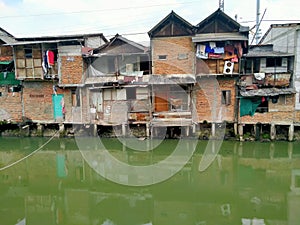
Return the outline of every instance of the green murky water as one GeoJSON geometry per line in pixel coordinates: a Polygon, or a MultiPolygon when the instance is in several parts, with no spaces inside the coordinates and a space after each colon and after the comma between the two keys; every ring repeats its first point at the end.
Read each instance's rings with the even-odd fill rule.
{"type": "MultiPolygon", "coordinates": [[[[54,139],[30,157],[24,158],[46,142],[48,138],[10,138],[0,137],[0,146],[0,225],[24,224],[29,225],[54,225],[58,224],[71,225],[100,225],[104,224],[133,225],[151,224],[156,225],[233,225],[237,224],[256,225],[300,225],[300,143],[289,143],[285,142],[271,143],[254,143],[223,142],[220,150],[216,149],[210,152],[212,163],[204,171],[200,171],[200,162],[203,157],[207,157],[206,147],[209,143],[203,140],[192,146],[186,141],[183,146],[187,148],[196,147],[196,151],[180,171],[170,178],[152,185],[142,186],[131,186],[119,184],[108,179],[114,177],[125,183],[145,179],[145,175],[131,173],[125,170],[116,174],[110,161],[103,154],[87,156],[91,149],[97,153],[96,147],[85,143],[87,152],[82,153],[74,139],[54,139]],[[17,160],[21,161],[8,167],[17,160]],[[99,171],[106,172],[100,176],[99,171]]],[[[160,161],[167,159],[179,144],[179,140],[168,140],[158,144],[140,140],[141,146],[145,149],[155,147],[150,151],[139,151],[133,150],[136,144],[130,149],[116,139],[102,139],[103,145],[113,157],[127,165],[140,166],[155,165],[160,161]]],[[[150,175],[152,179],[174,169],[173,165],[178,161],[169,164],[168,170],[163,169],[150,175]]],[[[186,153],[181,148],[182,156],[186,153]]]]}

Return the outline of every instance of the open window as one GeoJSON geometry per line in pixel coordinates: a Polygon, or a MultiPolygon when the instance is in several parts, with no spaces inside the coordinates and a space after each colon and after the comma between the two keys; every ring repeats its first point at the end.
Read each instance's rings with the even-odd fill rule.
{"type": "Polygon", "coordinates": [[[281,67],[282,65],[282,58],[276,57],[274,58],[266,58],[266,67],[281,67]]]}
{"type": "Polygon", "coordinates": [[[223,105],[230,105],[231,103],[231,91],[229,90],[223,90],[222,92],[222,96],[220,97],[222,97],[221,101],[223,105]]]}
{"type": "Polygon", "coordinates": [[[266,98],[264,97],[263,96],[262,101],[258,106],[255,112],[260,113],[268,112],[269,111],[269,107],[268,100],[264,99],[266,98]]]}

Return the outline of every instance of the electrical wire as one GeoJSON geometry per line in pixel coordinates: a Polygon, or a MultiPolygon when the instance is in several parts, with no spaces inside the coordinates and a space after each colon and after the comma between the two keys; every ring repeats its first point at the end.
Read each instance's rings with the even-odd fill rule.
{"type": "Polygon", "coordinates": [[[59,131],[56,131],[54,135],[46,142],[41,146],[26,156],[8,165],[1,168],[0,167],[0,171],[2,171],[11,167],[23,161],[36,153],[49,143],[55,136],[59,131]]]}

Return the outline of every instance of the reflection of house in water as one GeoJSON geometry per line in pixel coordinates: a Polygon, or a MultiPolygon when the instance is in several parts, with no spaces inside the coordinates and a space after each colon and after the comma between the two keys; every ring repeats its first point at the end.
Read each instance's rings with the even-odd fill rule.
{"type": "Polygon", "coordinates": [[[287,195],[287,200],[288,208],[287,206],[288,220],[289,221],[288,225],[296,225],[299,223],[300,219],[299,213],[300,209],[300,169],[292,169],[291,174],[291,190],[287,195]]]}
{"type": "MultiPolygon", "coordinates": [[[[217,224],[221,222],[225,224],[241,224],[241,219],[263,218],[266,224],[297,224],[299,207],[299,177],[300,161],[296,153],[298,149],[293,149],[293,143],[283,143],[278,148],[271,143],[265,143],[259,148],[248,142],[235,143],[235,146],[224,142],[225,151],[221,151],[215,161],[203,172],[198,171],[202,154],[197,152],[182,170],[166,181],[146,187],[134,187],[122,186],[112,183],[93,171],[83,159],[79,151],[67,150],[54,150],[64,146],[74,146],[70,140],[63,145],[58,141],[53,141],[48,150],[39,152],[22,162],[0,173],[0,202],[1,206],[0,217],[7,224],[15,224],[18,219],[26,217],[27,225],[38,224],[47,217],[45,224],[102,224],[106,219],[121,225],[123,220],[128,224],[145,224],[151,221],[155,224],[217,224]],[[67,171],[59,172],[65,166],[67,171]]],[[[122,144],[114,145],[113,156],[123,161],[138,165],[150,164],[162,160],[166,155],[155,152],[135,152],[123,150],[122,144]]],[[[0,151],[0,165],[5,165],[20,158],[20,151],[0,151]]],[[[25,139],[17,139],[20,145],[27,146],[25,139]]],[[[201,142],[199,148],[205,148],[206,144],[201,142]]]]}

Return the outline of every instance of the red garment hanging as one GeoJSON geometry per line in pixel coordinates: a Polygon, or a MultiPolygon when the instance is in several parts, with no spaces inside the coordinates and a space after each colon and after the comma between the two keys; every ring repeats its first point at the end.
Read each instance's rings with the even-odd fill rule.
{"type": "Polygon", "coordinates": [[[50,50],[48,50],[47,53],[48,65],[53,66],[55,64],[54,61],[54,52],[53,52],[50,50]]]}

